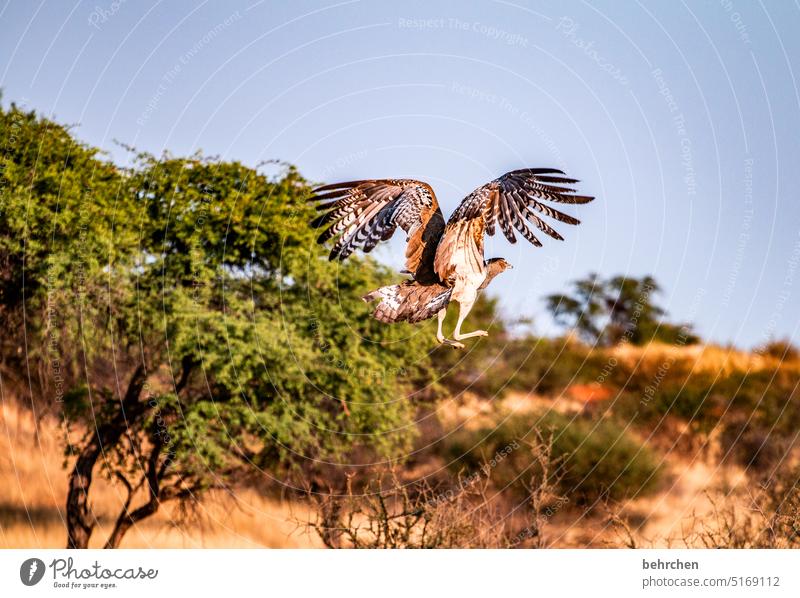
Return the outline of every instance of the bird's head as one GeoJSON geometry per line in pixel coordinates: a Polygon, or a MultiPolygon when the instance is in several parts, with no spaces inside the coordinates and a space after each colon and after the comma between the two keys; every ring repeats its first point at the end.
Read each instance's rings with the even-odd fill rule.
{"type": "Polygon", "coordinates": [[[485,263],[490,272],[494,272],[495,275],[506,270],[513,269],[513,266],[503,258],[491,258],[485,263]]]}
{"type": "Polygon", "coordinates": [[[480,288],[483,289],[490,283],[492,279],[502,272],[513,268],[514,267],[503,258],[491,258],[485,262],[486,270],[486,277],[480,288]]]}

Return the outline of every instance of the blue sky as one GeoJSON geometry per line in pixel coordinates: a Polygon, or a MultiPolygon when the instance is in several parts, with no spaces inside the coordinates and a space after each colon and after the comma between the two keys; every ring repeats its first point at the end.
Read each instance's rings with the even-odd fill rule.
{"type": "MultiPolygon", "coordinates": [[[[155,2],[94,0],[88,3],[10,2],[0,7],[0,85],[5,105],[13,100],[76,127],[77,136],[125,160],[114,139],[154,152],[190,153],[198,150],[251,164],[275,158],[295,163],[306,177],[318,181],[408,176],[431,182],[447,215],[470,190],[512,168],[555,165],[581,181],[580,189],[598,200],[573,212],[584,221],[578,228],[559,226],[566,242],[547,240],[541,249],[495,237],[487,246],[487,257],[502,255],[516,266],[492,283],[506,314],[534,316],[539,331],[553,331],[540,298],[592,270],[605,274],[655,275],[665,289],[660,299],[674,320],[696,322],[699,333],[715,341],[753,347],[771,336],[800,338],[800,98],[796,70],[800,62],[800,5],[788,2],[504,2],[155,2]]],[[[379,253],[389,263],[398,264],[402,246],[395,242],[379,253]]]]}

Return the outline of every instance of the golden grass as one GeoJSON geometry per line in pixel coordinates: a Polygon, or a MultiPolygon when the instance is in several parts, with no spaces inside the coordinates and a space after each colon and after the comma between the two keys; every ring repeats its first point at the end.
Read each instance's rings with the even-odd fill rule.
{"type": "Polygon", "coordinates": [[[636,346],[628,344],[619,345],[609,351],[618,359],[631,366],[637,363],[662,363],[667,359],[675,361],[688,361],[692,363],[695,373],[718,373],[723,376],[736,372],[752,372],[779,367],[790,368],[800,371],[800,363],[796,362],[782,361],[772,356],[739,350],[735,348],[701,344],[686,346],[680,346],[657,343],[652,343],[642,346],[636,346]]]}
{"type": "MultiPolygon", "coordinates": [[[[56,421],[48,418],[36,424],[31,412],[10,399],[0,404],[0,548],[39,548],[62,547],[65,543],[64,506],[68,472],[63,466],[63,432],[56,421]]],[[[294,522],[308,520],[309,514],[305,506],[264,496],[249,487],[238,490],[235,499],[225,495],[211,495],[195,506],[198,516],[189,523],[182,523],[173,507],[163,506],[159,513],[132,528],[123,541],[123,548],[321,547],[318,537],[294,522]]],[[[707,494],[721,488],[744,488],[749,484],[743,472],[729,465],[720,465],[716,455],[686,455],[670,450],[664,457],[670,480],[657,494],[627,502],[622,512],[637,522],[634,532],[641,546],[673,546],[691,517],[709,517],[712,507],[707,494]]],[[[665,360],[689,362],[695,371],[725,374],[783,367],[800,372],[800,362],[782,362],[773,357],[712,345],[681,347],[654,343],[643,347],[625,345],[606,350],[629,366],[662,364],[665,360]]],[[[436,416],[445,429],[483,425],[494,421],[499,412],[531,413],[540,407],[563,409],[569,397],[544,397],[533,394],[513,392],[498,400],[487,401],[466,392],[458,398],[440,403],[436,416]]],[[[550,521],[556,546],[601,546],[613,539],[613,531],[599,515],[587,515],[578,510],[566,509],[550,521]]],[[[124,498],[124,488],[98,476],[92,488],[92,500],[99,522],[90,546],[99,548],[105,540],[124,498]]]]}
{"type": "MultiPolygon", "coordinates": [[[[62,467],[63,433],[55,421],[46,418],[37,425],[31,413],[21,408],[12,400],[6,400],[0,406],[0,529],[0,548],[59,548],[65,546],[66,538],[64,511],[68,471],[62,467]]],[[[235,499],[222,495],[209,496],[196,505],[197,516],[189,523],[180,524],[175,508],[165,504],[156,515],[131,528],[122,543],[122,548],[231,548],[268,547],[275,548],[316,547],[321,545],[315,536],[298,527],[294,522],[307,516],[304,507],[264,497],[249,488],[237,492],[235,499]]],[[[91,500],[99,520],[90,547],[102,547],[124,498],[124,490],[120,484],[111,483],[99,476],[92,485],[91,500]]]]}

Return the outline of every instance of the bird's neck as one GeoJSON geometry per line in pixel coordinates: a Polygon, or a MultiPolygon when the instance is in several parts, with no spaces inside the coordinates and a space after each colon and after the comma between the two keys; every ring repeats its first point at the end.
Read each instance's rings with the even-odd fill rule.
{"type": "Polygon", "coordinates": [[[502,265],[497,262],[486,263],[486,276],[482,284],[478,289],[484,289],[489,285],[493,278],[503,271],[502,265]]]}

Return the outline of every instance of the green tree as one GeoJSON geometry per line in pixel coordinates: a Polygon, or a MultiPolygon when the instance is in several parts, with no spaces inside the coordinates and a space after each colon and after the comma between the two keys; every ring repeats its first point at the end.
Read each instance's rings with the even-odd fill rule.
{"type": "Polygon", "coordinates": [[[603,285],[596,273],[590,273],[586,278],[573,281],[572,286],[572,294],[553,294],[545,297],[546,305],[557,324],[576,331],[585,341],[592,343],[597,342],[602,332],[602,328],[607,306],[603,285]]]}
{"type": "MultiPolygon", "coordinates": [[[[209,488],[229,486],[254,467],[294,473],[313,480],[325,463],[396,457],[411,443],[413,404],[402,397],[407,389],[430,379],[425,336],[406,326],[386,327],[368,317],[369,308],[357,297],[388,280],[386,271],[368,259],[330,264],[307,223],[313,215],[305,180],[290,166],[274,180],[242,164],[197,156],[182,158],[136,155],[131,168],[121,169],[99,158],[97,151],[74,140],[66,128],[12,107],[2,113],[4,143],[9,143],[8,121],[19,122],[15,151],[4,154],[2,264],[2,297],[4,334],[24,305],[30,342],[23,354],[48,387],[54,376],[47,363],[57,354],[64,392],[60,406],[70,429],[83,435],[66,449],[71,463],[67,504],[68,547],[87,547],[97,521],[89,500],[93,476],[101,473],[127,487],[128,497],[105,544],[117,547],[131,525],[155,513],[168,500],[194,501],[209,488]],[[18,276],[24,276],[26,294],[15,294],[18,276]]],[[[17,349],[3,346],[4,357],[17,349]]],[[[45,394],[34,399],[47,405],[45,394]]]]}
{"type": "Polygon", "coordinates": [[[558,324],[576,331],[586,342],[608,346],[623,342],[629,342],[635,345],[642,345],[654,340],[675,344],[692,344],[700,341],[688,324],[673,324],[665,320],[666,313],[655,301],[655,295],[663,291],[652,276],[637,278],[619,275],[603,280],[595,273],[590,273],[587,277],[572,282],[572,294],[553,294],[545,298],[547,307],[558,324]]]}
{"type": "Polygon", "coordinates": [[[0,107],[0,331],[0,372],[9,384],[16,387],[39,407],[46,408],[61,402],[65,388],[75,381],[75,371],[70,361],[62,358],[62,350],[74,351],[74,347],[59,347],[66,324],[58,304],[63,301],[80,312],[94,308],[83,301],[100,279],[95,276],[113,258],[121,262],[130,257],[117,254],[132,246],[133,238],[121,239],[114,227],[115,208],[122,178],[117,168],[100,158],[99,151],[75,141],[67,129],[12,104],[7,110],[0,107]],[[75,289],[75,295],[59,295],[58,289],[75,289]]]}

